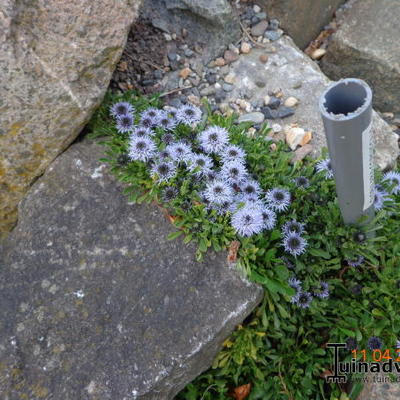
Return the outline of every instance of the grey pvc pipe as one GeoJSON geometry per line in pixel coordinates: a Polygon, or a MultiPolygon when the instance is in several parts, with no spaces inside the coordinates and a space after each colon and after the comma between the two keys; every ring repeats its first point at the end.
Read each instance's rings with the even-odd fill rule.
{"type": "Polygon", "coordinates": [[[374,190],[373,139],[371,129],[372,105],[372,91],[365,81],[352,78],[347,78],[331,84],[322,94],[319,103],[320,110],[323,122],[332,166],[334,174],[339,205],[343,219],[346,224],[356,223],[361,216],[367,216],[367,223],[374,215],[374,190]]]}

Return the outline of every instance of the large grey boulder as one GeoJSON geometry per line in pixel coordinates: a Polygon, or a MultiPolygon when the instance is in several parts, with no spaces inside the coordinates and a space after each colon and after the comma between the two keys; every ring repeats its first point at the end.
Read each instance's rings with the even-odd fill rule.
{"type": "MultiPolygon", "coordinates": [[[[253,49],[250,54],[241,55],[238,61],[230,65],[229,72],[234,75],[235,82],[234,89],[230,92],[226,102],[233,102],[239,98],[248,98],[248,102],[263,102],[264,97],[271,91],[282,91],[285,99],[292,96],[299,100],[299,104],[295,108],[295,115],[282,119],[273,119],[267,120],[270,125],[277,123],[283,126],[295,123],[313,133],[313,155],[318,156],[326,143],[323,126],[319,111],[318,104],[319,97],[330,81],[321,71],[317,64],[297,48],[289,37],[285,36],[263,49],[253,49]],[[260,61],[260,56],[264,54],[268,56],[268,61],[264,63],[260,61]]],[[[375,161],[378,167],[383,169],[393,166],[399,154],[398,137],[378,114],[374,111],[372,129],[375,141],[375,161]]]]}
{"type": "Polygon", "coordinates": [[[251,311],[262,298],[262,289],[241,278],[235,269],[227,264],[225,253],[209,253],[201,263],[195,261],[194,246],[184,245],[181,239],[169,241],[165,237],[174,230],[157,205],[129,205],[121,187],[98,160],[105,148],[83,141],[71,147],[53,162],[44,175],[33,186],[21,204],[19,222],[0,249],[0,396],[2,400],[95,400],[170,399],[192,379],[210,366],[224,339],[251,311]]]}
{"type": "Polygon", "coordinates": [[[292,37],[294,41],[300,48],[304,49],[310,42],[316,38],[325,25],[331,21],[336,9],[346,0],[262,0],[261,4],[264,4],[270,17],[278,18],[283,29],[292,37]]]}
{"type": "Polygon", "coordinates": [[[351,7],[344,12],[339,20],[339,29],[333,36],[326,55],[322,60],[322,68],[327,75],[333,79],[338,79],[342,77],[356,77],[366,80],[374,90],[374,106],[380,110],[384,111],[400,113],[400,53],[398,41],[399,37],[400,2],[396,0],[358,0],[351,2],[351,7]]]}
{"type": "Polygon", "coordinates": [[[230,43],[238,41],[241,37],[241,33],[239,21],[232,8],[228,0],[144,0],[141,12],[143,16],[150,19],[155,26],[172,33],[176,33],[180,36],[183,27],[188,31],[186,41],[192,44],[197,44],[202,47],[201,58],[206,62],[216,57],[225,50],[230,43]]]}
{"type": "Polygon", "coordinates": [[[1,87],[0,112],[0,236],[13,227],[17,219],[17,205],[35,179],[42,174],[51,161],[75,139],[101,101],[107,88],[115,65],[123,51],[130,26],[136,16],[140,0],[94,0],[86,1],[42,0],[30,1],[2,0],[0,16],[0,65],[1,87]]]}

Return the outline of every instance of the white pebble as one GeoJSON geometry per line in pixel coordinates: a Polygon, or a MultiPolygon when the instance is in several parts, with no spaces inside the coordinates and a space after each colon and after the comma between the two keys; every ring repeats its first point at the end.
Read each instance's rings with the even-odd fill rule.
{"type": "Polygon", "coordinates": [[[285,100],[284,105],[287,107],[292,107],[296,106],[299,102],[299,100],[297,98],[293,97],[289,97],[285,100]]]}
{"type": "Polygon", "coordinates": [[[261,12],[261,8],[257,5],[255,4],[253,7],[254,12],[257,13],[261,12]]]}

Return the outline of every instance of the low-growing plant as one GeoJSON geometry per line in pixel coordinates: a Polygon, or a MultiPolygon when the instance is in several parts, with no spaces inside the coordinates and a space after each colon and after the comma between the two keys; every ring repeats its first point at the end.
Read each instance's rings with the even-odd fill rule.
{"type": "Polygon", "coordinates": [[[102,142],[107,148],[105,161],[111,166],[111,171],[126,185],[124,191],[129,200],[137,203],[154,201],[166,208],[176,229],[168,238],[175,239],[182,236],[185,243],[195,241],[198,245],[196,256],[199,261],[208,249],[233,251],[238,269],[250,279],[264,287],[264,300],[224,343],[211,368],[188,385],[176,398],[189,400],[202,399],[207,400],[237,398],[233,389],[250,383],[246,398],[269,400],[335,399],[356,398],[361,386],[357,384],[350,387],[326,383],[324,377],[332,367],[332,354],[326,347],[327,342],[348,342],[363,348],[374,346],[369,339],[377,336],[384,347],[394,351],[400,328],[399,266],[400,250],[399,232],[400,176],[396,171],[383,174],[377,170],[375,205],[378,211],[373,221],[360,227],[342,224],[331,167],[325,151],[319,160],[306,159],[292,165],[292,154],[283,142],[273,143],[266,125],[253,134],[249,134],[249,124],[237,124],[235,115],[227,117],[212,113],[205,103],[203,112],[192,106],[161,111],[162,104],[157,96],[145,98],[130,92],[121,95],[108,95],[90,123],[92,137],[102,137],[102,142]]]}

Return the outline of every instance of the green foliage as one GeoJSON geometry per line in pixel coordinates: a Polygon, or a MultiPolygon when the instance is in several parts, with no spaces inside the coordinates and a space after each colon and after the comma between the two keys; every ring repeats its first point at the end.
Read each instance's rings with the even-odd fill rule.
{"type": "MultiPolygon", "coordinates": [[[[169,185],[178,188],[179,195],[167,204],[162,202],[162,191],[168,184],[157,184],[151,177],[144,163],[121,161],[121,156],[126,153],[129,136],[118,134],[108,113],[109,105],[120,99],[128,100],[140,111],[150,106],[160,106],[158,97],[142,98],[131,92],[117,98],[109,95],[90,123],[91,137],[103,137],[103,143],[107,147],[105,160],[120,181],[126,184],[124,191],[130,202],[157,202],[166,208],[177,230],[168,237],[172,240],[194,241],[198,244],[197,257],[199,261],[209,248],[219,251],[227,249],[234,240],[240,241],[237,267],[266,290],[263,301],[225,343],[210,369],[197,378],[178,395],[178,399],[193,400],[229,399],[229,393],[236,386],[251,383],[252,389],[248,399],[299,400],[348,399],[339,386],[327,385],[321,375],[331,367],[332,355],[323,348],[327,342],[344,342],[347,337],[355,337],[363,349],[372,335],[382,337],[386,348],[393,348],[400,331],[399,269],[400,249],[399,196],[376,215],[375,220],[364,228],[364,233],[374,232],[376,236],[360,241],[356,240],[360,228],[343,225],[335,194],[334,180],[325,180],[324,173],[315,173],[314,160],[307,159],[294,165],[290,163],[291,153],[284,143],[278,143],[276,151],[271,150],[267,137],[269,129],[265,126],[251,138],[247,133],[249,125],[235,123],[235,116],[227,118],[211,113],[208,107],[207,119],[194,130],[186,126],[179,125],[173,135],[193,141],[196,134],[208,124],[215,124],[229,129],[231,142],[245,149],[248,169],[254,174],[264,190],[279,186],[290,190],[292,201],[289,211],[278,216],[277,228],[249,238],[238,238],[229,223],[229,215],[222,216],[206,209],[199,196],[199,189],[189,172],[182,169],[169,185]],[[306,224],[305,237],[309,244],[306,254],[296,258],[284,254],[280,228],[290,218],[306,224]],[[287,283],[288,277],[295,275],[302,280],[304,290],[312,291],[321,279],[328,282],[330,289],[330,299],[314,299],[309,309],[301,309],[289,302],[295,292],[287,283]],[[361,268],[348,267],[345,260],[355,258],[360,254],[367,260],[361,268]],[[297,188],[292,178],[304,176],[310,180],[310,187],[297,188]],[[284,255],[295,266],[291,271],[282,259],[284,255]]],[[[360,389],[360,385],[356,385],[349,395],[353,400],[360,389]]],[[[154,139],[160,144],[161,130],[154,139]]]]}

